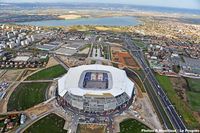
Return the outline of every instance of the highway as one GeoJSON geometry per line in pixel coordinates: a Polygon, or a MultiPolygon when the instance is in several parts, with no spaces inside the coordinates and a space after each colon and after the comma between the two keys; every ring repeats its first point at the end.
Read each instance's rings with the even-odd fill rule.
{"type": "MultiPolygon", "coordinates": [[[[135,45],[131,39],[125,36],[125,43],[130,52],[137,60],[144,72],[144,73],[148,74],[146,76],[146,78],[152,86],[153,91],[157,94],[153,96],[158,98],[158,99],[155,103],[156,105],[156,102],[160,102],[167,115],[171,122],[171,123],[176,130],[176,132],[187,132],[187,129],[185,125],[176,111],[174,107],[171,103],[166,94],[160,86],[154,75],[151,70],[148,66],[143,55],[143,54],[142,50],[135,45]]],[[[164,124],[167,129],[170,129],[167,125],[165,120],[161,113],[160,114],[164,124]]]]}

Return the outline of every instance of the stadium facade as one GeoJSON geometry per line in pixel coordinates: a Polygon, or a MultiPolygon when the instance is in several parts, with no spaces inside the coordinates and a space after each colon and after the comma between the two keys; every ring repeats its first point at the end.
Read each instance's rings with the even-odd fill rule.
{"type": "Polygon", "coordinates": [[[135,93],[135,89],[134,84],[127,76],[125,71],[111,66],[108,66],[95,64],[93,65],[84,65],[72,68],[70,68],[68,72],[63,77],[58,80],[58,93],[60,101],[59,103],[64,107],[70,107],[79,111],[86,113],[96,113],[103,114],[112,112],[122,108],[125,108],[131,104],[134,98],[135,93]]]}

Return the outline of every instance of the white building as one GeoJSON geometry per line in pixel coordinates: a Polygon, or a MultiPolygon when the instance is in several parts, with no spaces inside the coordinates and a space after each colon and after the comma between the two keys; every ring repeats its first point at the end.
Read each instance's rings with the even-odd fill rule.
{"type": "Polygon", "coordinates": [[[88,112],[97,112],[102,113],[106,111],[112,111],[120,108],[125,107],[132,102],[133,99],[135,94],[135,89],[134,84],[127,76],[125,71],[111,66],[108,66],[95,64],[93,65],[84,65],[72,68],[70,68],[68,72],[58,81],[58,94],[64,102],[63,105],[69,105],[81,111],[88,112]]]}
{"type": "Polygon", "coordinates": [[[25,46],[25,41],[21,41],[21,46],[25,46]]]}

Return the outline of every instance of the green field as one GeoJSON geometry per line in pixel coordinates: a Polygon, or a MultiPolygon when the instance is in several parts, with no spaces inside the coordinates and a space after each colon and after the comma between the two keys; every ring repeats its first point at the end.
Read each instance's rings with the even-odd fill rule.
{"type": "Polygon", "coordinates": [[[142,83],[142,81],[141,81],[142,79],[140,80],[140,78],[139,77],[141,77],[140,74],[142,74],[142,71],[141,70],[133,70],[135,73],[128,73],[128,71],[125,70],[124,68],[125,71],[126,71],[127,75],[129,78],[133,79],[140,88],[142,92],[146,92],[146,90],[145,91],[144,84],[142,83]],[[137,73],[136,75],[135,73],[137,73]],[[141,73],[139,74],[139,73],[141,73]],[[138,75],[137,74],[138,74],[138,75]],[[139,76],[139,77],[138,77],[139,76]]]}
{"type": "Polygon", "coordinates": [[[1,120],[0,123],[0,128],[3,128],[5,126],[4,121],[5,120],[1,120]]]}
{"type": "Polygon", "coordinates": [[[196,111],[200,112],[200,93],[192,92],[188,91],[190,92],[187,92],[187,94],[189,102],[190,105],[193,110],[196,111]]]}
{"type": "Polygon", "coordinates": [[[135,44],[140,48],[144,50],[147,50],[147,47],[145,43],[144,43],[140,40],[133,39],[135,40],[133,41],[134,43],[135,44]]]}
{"type": "Polygon", "coordinates": [[[195,79],[187,78],[186,80],[190,91],[196,92],[200,93],[200,79],[195,79]]]}
{"type": "Polygon", "coordinates": [[[156,77],[160,84],[163,88],[167,94],[167,95],[172,103],[173,104],[174,104],[176,109],[183,118],[187,125],[187,127],[191,128],[192,129],[199,127],[199,123],[198,122],[195,118],[192,113],[192,111],[187,104],[188,103],[186,103],[180,99],[176,93],[176,92],[173,88],[172,84],[170,80],[167,76],[163,76],[156,74],[156,77]]]}
{"type": "Polygon", "coordinates": [[[104,54],[104,58],[107,59],[109,59],[110,54],[109,47],[107,44],[105,47],[104,45],[102,50],[104,54]]]}
{"type": "Polygon", "coordinates": [[[66,73],[68,71],[64,69],[65,68],[60,65],[56,65],[51,67],[50,67],[46,69],[40,71],[28,77],[26,80],[44,80],[56,78],[66,73]]]}
{"type": "Polygon", "coordinates": [[[63,129],[65,122],[66,121],[62,118],[54,114],[51,114],[41,119],[29,127],[25,132],[26,133],[68,133],[66,132],[68,131],[63,129]]]}
{"type": "Polygon", "coordinates": [[[142,123],[136,120],[132,119],[126,119],[128,120],[124,120],[124,121],[120,123],[120,133],[140,133],[142,129],[151,129],[142,123]]]}
{"type": "Polygon", "coordinates": [[[194,79],[188,78],[186,79],[188,86],[188,88],[187,95],[189,103],[193,111],[196,111],[200,112],[200,79],[194,79]]]}
{"type": "Polygon", "coordinates": [[[23,110],[27,109],[44,101],[45,101],[45,97],[46,89],[48,88],[49,84],[50,83],[21,83],[14,91],[11,96],[9,100],[8,105],[7,104],[8,111],[11,111],[18,110],[16,111],[23,110]]]}

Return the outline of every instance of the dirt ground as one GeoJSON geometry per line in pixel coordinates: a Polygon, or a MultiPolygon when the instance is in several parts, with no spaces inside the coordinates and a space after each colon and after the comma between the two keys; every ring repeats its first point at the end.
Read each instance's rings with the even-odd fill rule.
{"type": "Polygon", "coordinates": [[[111,47],[112,55],[112,61],[121,63],[119,65],[119,67],[127,66],[135,69],[139,69],[139,66],[132,56],[127,52],[122,49],[123,48],[117,47],[111,47]]]}
{"type": "Polygon", "coordinates": [[[43,105],[39,106],[30,108],[27,110],[26,109],[26,113],[30,116],[37,116],[48,111],[48,110],[52,109],[53,106],[49,105],[43,105]]]}
{"type": "Polygon", "coordinates": [[[27,76],[36,71],[38,69],[28,69],[30,70],[26,70],[22,76],[22,78],[27,76]]]}
{"type": "Polygon", "coordinates": [[[0,77],[4,75],[6,71],[7,70],[0,70],[0,77]]]}
{"type": "Polygon", "coordinates": [[[124,119],[131,118],[135,119],[149,126],[150,128],[155,129],[162,129],[162,126],[157,115],[151,102],[147,94],[146,93],[142,93],[141,89],[136,85],[136,98],[134,102],[132,104],[127,111],[126,111],[121,115],[114,118],[114,127],[116,131],[119,131],[119,123],[123,121],[124,119]]]}
{"type": "Polygon", "coordinates": [[[143,94],[143,98],[140,98],[136,97],[136,99],[132,106],[131,105],[127,111],[124,111],[124,113],[120,115],[115,117],[114,120],[114,127],[116,132],[119,132],[120,130],[119,123],[120,123],[124,120],[128,118],[132,118],[135,119],[151,128],[152,129],[163,129],[161,124],[155,111],[154,110],[152,105],[147,95],[148,94],[143,94]]]}
{"type": "Polygon", "coordinates": [[[88,54],[90,49],[89,47],[84,49],[83,50],[78,52],[78,54],[88,54]]]}
{"type": "Polygon", "coordinates": [[[78,126],[78,130],[77,133],[105,133],[106,128],[105,125],[90,124],[81,124],[78,126]]]}
{"type": "Polygon", "coordinates": [[[170,80],[173,86],[173,87],[177,93],[177,94],[183,101],[187,102],[187,97],[186,93],[187,87],[187,83],[184,78],[178,78],[170,77],[170,80]]]}
{"type": "Polygon", "coordinates": [[[79,60],[78,58],[72,57],[69,58],[69,57],[59,55],[58,57],[68,66],[71,67],[78,66],[86,64],[86,61],[84,60],[79,60]]]}
{"type": "MultiPolygon", "coordinates": [[[[177,78],[173,77],[170,77],[170,80],[173,86],[173,87],[177,93],[177,94],[184,102],[188,102],[186,91],[187,91],[187,83],[185,79],[181,77],[177,78]]],[[[200,123],[200,112],[193,112],[193,114],[200,123]]]]}
{"type": "Polygon", "coordinates": [[[48,62],[46,66],[46,68],[59,64],[53,57],[50,57],[48,62]]]}
{"type": "Polygon", "coordinates": [[[134,105],[133,106],[133,110],[137,111],[140,115],[141,118],[145,120],[146,124],[147,123],[156,129],[162,129],[161,123],[160,123],[157,115],[154,109],[152,104],[151,103],[150,99],[149,99],[147,94],[143,94],[143,98],[137,98],[134,105]]]}
{"type": "Polygon", "coordinates": [[[2,76],[0,80],[7,81],[15,81],[20,74],[21,73],[26,69],[16,69],[18,70],[12,69],[14,70],[9,70],[2,76]]]}

